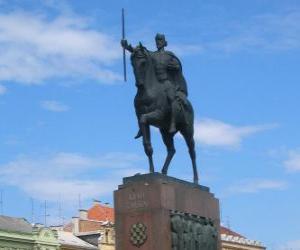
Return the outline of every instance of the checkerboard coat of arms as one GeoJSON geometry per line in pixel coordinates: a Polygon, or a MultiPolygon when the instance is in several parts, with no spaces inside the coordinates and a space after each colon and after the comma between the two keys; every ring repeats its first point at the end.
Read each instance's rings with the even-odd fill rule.
{"type": "Polygon", "coordinates": [[[147,238],[147,234],[146,232],[147,228],[144,224],[139,222],[132,225],[130,229],[130,240],[133,245],[137,247],[139,247],[141,246],[146,242],[147,238]]]}

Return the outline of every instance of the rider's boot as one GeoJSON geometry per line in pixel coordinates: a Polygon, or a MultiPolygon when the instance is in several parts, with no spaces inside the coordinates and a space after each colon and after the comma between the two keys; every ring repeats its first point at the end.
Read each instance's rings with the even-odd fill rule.
{"type": "Polygon", "coordinates": [[[137,139],[141,137],[142,135],[141,129],[140,128],[137,134],[134,138],[135,139],[137,139]]]}
{"type": "Polygon", "coordinates": [[[178,130],[176,128],[175,121],[171,121],[170,127],[168,132],[170,133],[174,133],[178,130]]]}

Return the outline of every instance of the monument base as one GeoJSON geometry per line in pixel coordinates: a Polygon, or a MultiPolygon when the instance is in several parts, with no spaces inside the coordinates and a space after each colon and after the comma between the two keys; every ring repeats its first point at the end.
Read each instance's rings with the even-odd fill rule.
{"type": "Polygon", "coordinates": [[[219,203],[212,193],[209,192],[209,188],[157,173],[150,173],[152,174],[137,175],[123,179],[123,183],[114,193],[115,219],[116,245],[116,250],[191,250],[216,250],[220,249],[219,233],[220,220],[219,214],[219,203]]]}

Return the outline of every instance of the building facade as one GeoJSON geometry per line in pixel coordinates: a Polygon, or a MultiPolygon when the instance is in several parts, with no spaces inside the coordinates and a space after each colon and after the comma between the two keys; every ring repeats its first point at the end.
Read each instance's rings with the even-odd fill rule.
{"type": "Polygon", "coordinates": [[[8,249],[13,250],[33,250],[59,250],[59,244],[57,240],[57,236],[56,232],[48,228],[32,227],[29,222],[22,218],[17,218],[5,216],[0,216],[0,250],[8,249]]]}
{"type": "Polygon", "coordinates": [[[243,236],[223,226],[221,228],[221,240],[222,250],[265,250],[266,248],[258,241],[254,240],[250,240],[243,236]]]}
{"type": "Polygon", "coordinates": [[[114,219],[114,209],[108,206],[109,205],[102,204],[98,201],[94,201],[93,206],[87,210],[83,209],[79,209],[79,216],[73,217],[71,222],[66,225],[63,230],[65,231],[72,232],[76,236],[85,241],[97,247],[102,250],[115,250],[115,242],[114,219]]]}
{"type": "MultiPolygon", "coordinates": [[[[72,232],[78,237],[92,244],[102,250],[115,250],[115,243],[114,220],[114,209],[98,202],[94,202],[93,206],[87,210],[79,210],[79,217],[73,217],[72,222],[66,225],[65,230],[72,232]]],[[[221,225],[221,244],[222,250],[264,250],[266,249],[259,241],[250,240],[243,236],[221,225]]]]}
{"type": "Polygon", "coordinates": [[[28,221],[23,218],[17,218],[6,216],[0,216],[0,250],[97,250],[98,248],[82,240],[75,236],[71,233],[65,232],[61,232],[51,228],[44,227],[41,225],[32,226],[28,221]]]}

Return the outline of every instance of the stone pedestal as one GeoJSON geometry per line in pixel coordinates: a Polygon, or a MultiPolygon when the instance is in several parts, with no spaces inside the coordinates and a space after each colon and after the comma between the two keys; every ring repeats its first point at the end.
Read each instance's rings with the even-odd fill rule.
{"type": "Polygon", "coordinates": [[[209,192],[209,188],[184,181],[157,173],[152,174],[138,175],[124,178],[123,183],[114,193],[116,244],[116,250],[181,250],[215,250],[219,249],[219,227],[220,223],[219,212],[219,203],[212,193],[209,192]]]}

